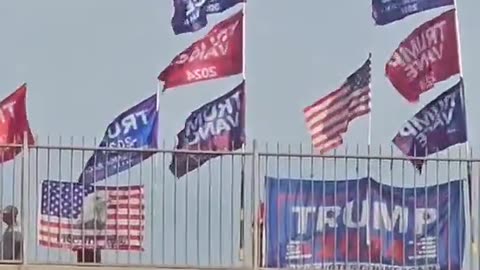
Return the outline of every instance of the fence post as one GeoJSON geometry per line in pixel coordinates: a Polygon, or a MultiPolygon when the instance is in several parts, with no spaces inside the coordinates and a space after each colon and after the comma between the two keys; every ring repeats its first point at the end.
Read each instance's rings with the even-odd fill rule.
{"type": "Polygon", "coordinates": [[[251,257],[250,261],[253,269],[257,269],[259,266],[259,250],[258,227],[257,212],[258,210],[257,197],[257,183],[256,174],[259,169],[256,165],[259,161],[258,151],[256,145],[256,139],[253,142],[253,146],[252,153],[253,151],[252,164],[251,187],[251,196],[250,200],[252,205],[251,214],[252,225],[250,231],[251,229],[252,244],[253,244],[251,253],[251,257]]]}
{"type": "Polygon", "coordinates": [[[22,244],[21,252],[22,252],[21,256],[22,264],[26,265],[27,261],[27,245],[29,237],[28,231],[26,226],[28,213],[28,203],[24,202],[29,198],[29,193],[28,182],[31,180],[25,178],[29,175],[28,172],[29,167],[28,156],[29,151],[28,146],[28,132],[24,130],[21,149],[22,153],[21,169],[20,202],[21,216],[20,225],[22,236],[21,242],[22,244]]]}

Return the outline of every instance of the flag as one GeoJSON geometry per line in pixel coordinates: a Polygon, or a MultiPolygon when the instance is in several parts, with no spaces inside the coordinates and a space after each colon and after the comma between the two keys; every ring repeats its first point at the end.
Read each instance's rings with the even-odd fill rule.
{"type": "MultiPolygon", "coordinates": [[[[193,150],[216,151],[233,151],[241,148],[245,142],[245,110],[244,87],[244,81],[232,90],[224,95],[204,105],[190,114],[190,116],[186,119],[184,128],[177,134],[177,150],[193,150]]],[[[189,172],[198,168],[204,163],[219,155],[174,153],[169,168],[173,175],[179,178],[183,176],[189,172]]]]}
{"type": "Polygon", "coordinates": [[[385,68],[387,76],[393,85],[404,98],[413,103],[418,101],[421,94],[433,88],[436,83],[445,80],[454,75],[459,73],[459,59],[455,19],[455,9],[452,9],[423,24],[417,28],[403,41],[400,44],[386,64],[385,68]]]}
{"type": "MultiPolygon", "coordinates": [[[[157,95],[155,94],[117,116],[108,126],[103,138],[98,147],[125,148],[145,148],[156,149],[158,145],[157,131],[158,125],[157,95]]],[[[90,183],[102,180],[110,176],[121,172],[127,170],[153,155],[153,152],[141,152],[137,151],[133,152],[126,151],[100,150],[96,150],[87,162],[85,167],[78,180],[79,182],[90,183]]]]}
{"type": "Polygon", "coordinates": [[[342,86],[304,109],[304,115],[306,120],[306,124],[312,138],[312,144],[320,153],[324,153],[342,144],[343,142],[342,134],[346,132],[350,122],[356,118],[369,113],[371,98],[370,99],[371,64],[370,57],[361,67],[348,77],[342,86]]]}
{"type": "Polygon", "coordinates": [[[244,0],[173,0],[174,10],[174,14],[171,21],[172,29],[176,35],[189,32],[195,32],[203,28],[208,24],[207,15],[210,14],[221,13],[239,3],[244,2],[244,0]]]}
{"type": "MultiPolygon", "coordinates": [[[[23,84],[14,92],[0,102],[0,145],[13,144],[22,144],[24,140],[24,134],[26,133],[27,137],[26,138],[28,145],[34,145],[34,138],[29,125],[26,109],[26,98],[27,88],[26,84],[23,84]]],[[[14,159],[17,154],[21,152],[22,148],[20,147],[0,147],[0,163],[2,163],[14,159]]]]}
{"type": "Polygon", "coordinates": [[[388,1],[382,0],[372,0],[372,16],[375,21],[376,25],[385,25],[402,19],[408,16],[443,6],[454,5],[454,0],[392,0],[388,1]]]}
{"type": "MultiPolygon", "coordinates": [[[[418,112],[402,126],[392,141],[405,155],[413,157],[425,157],[429,155],[434,154],[456,144],[467,142],[467,130],[465,109],[463,81],[461,79],[458,83],[434,99],[418,112]]],[[[412,160],[412,162],[420,172],[423,165],[423,160],[412,160]]]]}
{"type": "Polygon", "coordinates": [[[42,182],[38,237],[40,245],[54,248],[73,249],[95,248],[117,250],[143,250],[143,244],[145,217],[144,187],[139,185],[131,186],[96,186],[64,181],[46,180],[42,182]]]}
{"type": "Polygon", "coordinates": [[[207,35],[194,43],[174,58],[167,68],[162,71],[158,77],[160,81],[164,82],[164,89],[190,84],[197,82],[221,78],[233,75],[240,74],[243,70],[243,10],[237,13],[213,27],[207,35]]]}
{"type": "Polygon", "coordinates": [[[393,180],[382,177],[382,181],[377,181],[371,178],[349,179],[301,179],[266,177],[265,190],[267,200],[266,217],[266,269],[296,269],[389,270],[453,270],[468,269],[462,267],[465,255],[466,215],[464,189],[465,179],[448,179],[446,183],[406,188],[387,185],[393,180]]]}

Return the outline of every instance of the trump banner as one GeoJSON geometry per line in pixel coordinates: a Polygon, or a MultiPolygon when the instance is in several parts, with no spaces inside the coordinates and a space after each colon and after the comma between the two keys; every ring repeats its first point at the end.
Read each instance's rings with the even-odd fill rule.
{"type": "Polygon", "coordinates": [[[243,11],[240,11],[215,26],[209,31],[205,37],[195,42],[172,60],[169,66],[162,71],[158,77],[160,81],[164,82],[164,91],[169,88],[190,84],[201,81],[211,80],[234,75],[239,74],[243,71],[243,11]]]}
{"type": "Polygon", "coordinates": [[[175,34],[177,35],[190,32],[195,32],[203,28],[208,24],[207,15],[210,14],[220,13],[234,6],[239,3],[244,2],[244,0],[173,0],[174,10],[174,14],[171,21],[172,28],[175,34]]]}
{"type": "Polygon", "coordinates": [[[281,179],[266,177],[267,205],[267,267],[276,268],[294,268],[313,267],[317,269],[376,269],[429,270],[433,269],[446,270],[460,270],[463,262],[465,237],[465,216],[464,209],[463,180],[458,180],[435,186],[412,188],[401,188],[382,184],[370,178],[330,181],[321,181],[301,179],[281,179]]]}
{"type": "Polygon", "coordinates": [[[423,24],[414,30],[399,46],[395,51],[385,66],[386,74],[392,84],[405,99],[412,103],[417,102],[421,94],[433,88],[436,83],[447,79],[454,75],[459,73],[459,59],[455,19],[456,21],[455,9],[452,9],[423,24]]]}
{"type": "Polygon", "coordinates": [[[93,183],[104,179],[110,176],[129,169],[151,156],[154,152],[127,151],[128,148],[157,148],[158,144],[157,132],[158,124],[157,94],[155,94],[119,115],[109,124],[99,147],[125,148],[125,151],[103,150],[96,150],[87,162],[85,167],[78,180],[79,182],[88,183],[93,183]]]}
{"type": "MultiPolygon", "coordinates": [[[[233,151],[241,148],[245,142],[245,114],[244,81],[230,92],[204,105],[190,114],[190,116],[186,119],[184,128],[177,134],[177,144],[176,149],[181,150],[227,151],[233,151]]],[[[180,153],[174,153],[169,168],[173,175],[179,178],[183,176],[189,172],[198,168],[206,162],[211,159],[218,156],[218,154],[202,154],[180,153]]]]}
{"type": "MultiPolygon", "coordinates": [[[[27,117],[26,104],[26,98],[27,88],[26,84],[23,84],[14,92],[0,102],[0,145],[13,144],[22,144],[24,141],[24,135],[26,134],[27,145],[31,145],[35,144],[33,135],[31,131],[27,117]]],[[[22,148],[20,147],[0,147],[0,163],[2,163],[14,159],[17,154],[21,152],[22,148]]]]}
{"type": "Polygon", "coordinates": [[[425,11],[436,8],[444,6],[453,5],[455,0],[387,0],[389,1],[381,0],[372,0],[372,16],[375,21],[376,25],[385,25],[402,19],[408,16],[425,11]]]}
{"type": "Polygon", "coordinates": [[[143,251],[143,244],[145,220],[145,210],[144,187],[139,185],[131,186],[96,186],[64,181],[44,180],[41,186],[41,202],[39,206],[39,224],[38,237],[40,245],[52,248],[70,249],[93,248],[116,250],[143,251]]]}
{"type": "MultiPolygon", "coordinates": [[[[461,79],[458,83],[434,99],[418,112],[402,126],[392,141],[405,155],[413,157],[425,157],[443,150],[454,145],[467,142],[467,130],[463,82],[461,79]]],[[[419,159],[411,160],[420,172],[424,161],[419,159]]]]}

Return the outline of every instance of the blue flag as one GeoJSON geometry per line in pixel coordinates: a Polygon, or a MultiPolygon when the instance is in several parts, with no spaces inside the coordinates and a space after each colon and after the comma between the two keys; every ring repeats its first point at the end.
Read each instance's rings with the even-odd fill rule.
{"type": "MultiPolygon", "coordinates": [[[[465,106],[463,94],[463,82],[461,79],[458,83],[440,95],[429,103],[404,124],[392,141],[405,155],[413,157],[424,157],[436,153],[456,144],[467,142],[467,130],[466,123],[465,106]]],[[[421,171],[423,160],[412,160],[417,169],[421,171]]]]}
{"type": "Polygon", "coordinates": [[[207,15],[210,14],[220,13],[236,5],[236,4],[244,2],[246,0],[173,0],[174,8],[174,14],[171,21],[173,30],[176,35],[189,32],[195,32],[203,28],[208,24],[207,15]]]}
{"type": "Polygon", "coordinates": [[[303,179],[279,179],[267,176],[266,181],[266,267],[271,268],[359,269],[426,269],[459,270],[463,267],[466,221],[464,203],[464,180],[457,180],[444,184],[426,187],[408,188],[395,187],[383,184],[369,178],[330,181],[303,179]],[[348,264],[352,267],[340,268],[348,264]]]}
{"type": "MultiPolygon", "coordinates": [[[[245,112],[244,89],[244,81],[230,92],[204,105],[190,114],[190,116],[186,119],[184,128],[177,135],[178,140],[176,149],[181,150],[227,151],[233,151],[242,147],[245,142],[245,112]]],[[[179,178],[191,171],[196,169],[209,160],[219,155],[217,154],[196,154],[174,153],[169,168],[173,175],[179,178]]]]}
{"type": "Polygon", "coordinates": [[[444,6],[453,5],[455,0],[372,0],[372,15],[377,25],[385,25],[404,18],[408,16],[428,10],[444,6]]]}
{"type": "MultiPolygon", "coordinates": [[[[157,95],[155,94],[119,115],[109,124],[99,147],[126,148],[157,148],[158,144],[157,132],[158,124],[157,95]]],[[[99,181],[128,169],[140,163],[151,156],[152,152],[146,153],[122,151],[110,151],[96,150],[87,162],[85,167],[78,181],[89,184],[99,181]]]]}

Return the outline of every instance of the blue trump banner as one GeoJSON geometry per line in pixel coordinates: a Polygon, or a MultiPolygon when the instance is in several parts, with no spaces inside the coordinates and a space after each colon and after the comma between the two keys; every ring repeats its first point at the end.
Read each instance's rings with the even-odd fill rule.
{"type": "Polygon", "coordinates": [[[320,181],[301,179],[281,179],[266,177],[267,206],[266,233],[267,238],[266,253],[266,267],[282,268],[314,267],[320,269],[373,269],[460,270],[463,262],[465,228],[463,180],[458,180],[436,186],[413,188],[403,188],[384,185],[370,178],[330,181],[320,181]]]}
{"type": "MultiPolygon", "coordinates": [[[[245,111],[244,88],[244,82],[243,82],[226,94],[204,105],[190,114],[190,116],[186,119],[184,128],[177,135],[177,144],[176,149],[181,150],[227,151],[233,151],[242,147],[245,142],[245,111]]],[[[198,154],[174,153],[169,168],[172,173],[178,178],[199,167],[209,160],[219,155],[216,154],[198,154]]]]}
{"type": "MultiPolygon", "coordinates": [[[[458,83],[440,95],[424,107],[403,125],[392,141],[405,155],[412,157],[424,157],[436,153],[456,144],[467,142],[467,131],[465,109],[465,105],[463,95],[463,82],[461,79],[458,83]]],[[[416,159],[411,161],[420,172],[423,165],[423,160],[416,159]]]]}
{"type": "MultiPolygon", "coordinates": [[[[158,120],[157,95],[155,94],[138,104],[117,116],[108,126],[103,138],[98,147],[127,148],[157,148],[158,144],[157,138],[158,120]]],[[[147,153],[123,151],[112,151],[96,150],[87,162],[85,167],[79,178],[78,182],[89,183],[93,183],[104,179],[110,176],[126,170],[140,163],[151,156],[152,152],[147,153]]]]}
{"type": "Polygon", "coordinates": [[[377,25],[385,25],[404,18],[411,15],[432,9],[444,6],[453,5],[455,0],[372,0],[372,15],[377,25]]]}
{"type": "Polygon", "coordinates": [[[244,2],[246,0],[173,0],[174,8],[174,14],[171,20],[171,23],[173,30],[176,35],[189,32],[195,32],[203,28],[208,24],[207,15],[210,14],[220,13],[236,5],[236,4],[244,2]]]}

